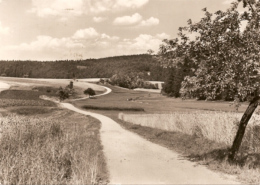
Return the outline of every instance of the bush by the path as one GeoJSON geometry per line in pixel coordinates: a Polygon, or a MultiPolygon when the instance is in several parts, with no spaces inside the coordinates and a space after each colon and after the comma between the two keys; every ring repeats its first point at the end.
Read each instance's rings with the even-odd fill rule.
{"type": "Polygon", "coordinates": [[[91,96],[92,96],[96,95],[95,91],[91,88],[89,88],[85,90],[84,93],[85,94],[91,96]]]}

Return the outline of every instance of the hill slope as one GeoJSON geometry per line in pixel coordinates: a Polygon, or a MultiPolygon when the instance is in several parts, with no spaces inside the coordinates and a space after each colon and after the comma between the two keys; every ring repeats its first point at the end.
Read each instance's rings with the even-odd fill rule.
{"type": "Polygon", "coordinates": [[[145,55],[140,55],[122,56],[97,59],[77,60],[79,61],[70,60],[41,62],[37,61],[0,61],[0,76],[18,77],[41,78],[105,78],[109,78],[115,74],[122,73],[128,73],[132,72],[145,74],[145,78],[148,80],[165,80],[165,73],[163,69],[158,64],[154,58],[150,55],[143,54],[145,55]]]}

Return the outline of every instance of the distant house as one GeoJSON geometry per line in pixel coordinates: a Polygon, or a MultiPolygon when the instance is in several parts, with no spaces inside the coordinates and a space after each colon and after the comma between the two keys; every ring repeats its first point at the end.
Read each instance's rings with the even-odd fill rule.
{"type": "Polygon", "coordinates": [[[6,74],[4,73],[1,74],[2,77],[6,77],[6,74]]]}
{"type": "Polygon", "coordinates": [[[30,75],[27,74],[23,75],[23,78],[29,78],[29,76],[30,75]]]}

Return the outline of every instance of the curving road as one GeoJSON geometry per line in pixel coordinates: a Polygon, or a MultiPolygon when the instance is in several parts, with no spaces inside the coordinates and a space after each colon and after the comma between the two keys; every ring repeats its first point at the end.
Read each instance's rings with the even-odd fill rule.
{"type": "MultiPolygon", "coordinates": [[[[113,91],[109,88],[104,86],[99,85],[99,86],[104,88],[106,91],[104,93],[92,96],[93,97],[103,96],[108,94],[112,92],[113,91]]],[[[80,98],[72,100],[70,101],[75,101],[87,99],[90,97],[82,97],[84,98],[80,98]]]]}

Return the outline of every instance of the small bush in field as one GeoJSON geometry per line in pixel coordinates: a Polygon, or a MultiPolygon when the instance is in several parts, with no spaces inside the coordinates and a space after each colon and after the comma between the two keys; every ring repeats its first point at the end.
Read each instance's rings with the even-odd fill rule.
{"type": "Polygon", "coordinates": [[[60,101],[62,101],[69,98],[69,91],[66,87],[64,90],[61,86],[59,90],[59,95],[60,101]]]}
{"type": "Polygon", "coordinates": [[[84,93],[85,94],[90,96],[94,96],[96,94],[94,90],[91,88],[89,88],[85,90],[84,93]]]}

